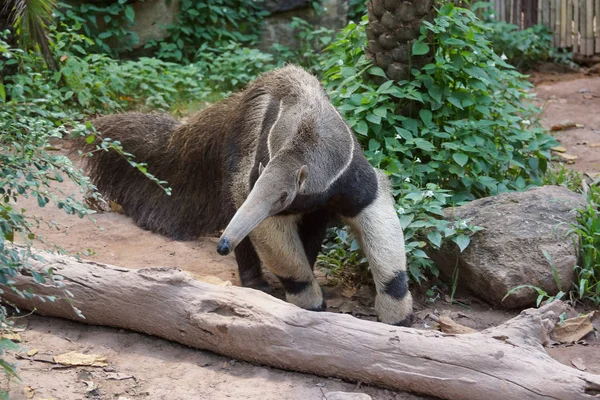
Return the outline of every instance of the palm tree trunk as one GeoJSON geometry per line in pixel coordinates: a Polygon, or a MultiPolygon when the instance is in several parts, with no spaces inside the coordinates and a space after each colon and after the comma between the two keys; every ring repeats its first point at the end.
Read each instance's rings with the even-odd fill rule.
{"type": "Polygon", "coordinates": [[[384,70],[388,78],[397,81],[408,79],[411,68],[419,68],[428,63],[432,57],[428,54],[420,56],[411,56],[412,44],[420,35],[420,29],[424,21],[432,21],[435,15],[434,0],[368,0],[367,5],[369,23],[366,29],[368,39],[367,54],[375,64],[384,70]]]}

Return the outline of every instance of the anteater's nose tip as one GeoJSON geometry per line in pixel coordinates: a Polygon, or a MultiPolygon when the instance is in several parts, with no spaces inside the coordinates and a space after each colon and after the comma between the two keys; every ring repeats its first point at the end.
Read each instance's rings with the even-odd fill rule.
{"type": "Polygon", "coordinates": [[[226,238],[222,238],[219,242],[217,246],[217,252],[218,254],[223,256],[228,255],[231,251],[231,247],[228,239],[226,238]]]}

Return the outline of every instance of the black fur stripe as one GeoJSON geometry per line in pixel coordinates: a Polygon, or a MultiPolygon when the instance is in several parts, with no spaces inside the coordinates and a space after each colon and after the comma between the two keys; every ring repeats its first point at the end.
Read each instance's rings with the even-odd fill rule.
{"type": "Polygon", "coordinates": [[[401,299],[405,297],[408,291],[407,276],[406,271],[399,271],[394,278],[393,278],[384,285],[384,292],[394,299],[401,299]]]}
{"type": "Polygon", "coordinates": [[[311,287],[311,281],[301,281],[295,280],[291,278],[286,278],[277,276],[286,292],[290,294],[296,295],[301,293],[311,287]]]}

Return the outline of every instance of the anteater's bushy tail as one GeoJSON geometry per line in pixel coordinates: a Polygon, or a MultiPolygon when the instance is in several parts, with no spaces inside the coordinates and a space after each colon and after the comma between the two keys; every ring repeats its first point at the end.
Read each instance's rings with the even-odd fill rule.
{"type": "Polygon", "coordinates": [[[127,215],[131,217],[138,226],[177,240],[192,240],[201,235],[212,234],[227,223],[227,213],[215,212],[215,204],[219,206],[216,183],[207,181],[209,177],[203,176],[203,169],[188,160],[181,160],[181,150],[175,146],[169,146],[169,139],[174,131],[184,126],[168,114],[128,112],[100,117],[92,121],[99,136],[93,144],[86,143],[85,138],[77,138],[74,142],[71,155],[80,150],[86,153],[96,149],[96,143],[104,137],[120,142],[125,152],[133,154],[135,162],[148,164],[148,172],[160,180],[167,181],[166,185],[172,188],[172,196],[167,195],[159,185],[146,177],[139,170],[128,163],[124,156],[111,149],[95,151],[91,157],[85,157],[85,171],[104,197],[121,205],[127,215]]]}

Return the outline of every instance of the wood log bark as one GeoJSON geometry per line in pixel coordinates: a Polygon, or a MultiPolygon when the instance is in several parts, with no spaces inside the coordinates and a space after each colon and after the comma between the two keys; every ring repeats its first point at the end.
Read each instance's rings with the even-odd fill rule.
{"type": "MultiPolygon", "coordinates": [[[[506,323],[477,333],[457,335],[392,326],[358,319],[349,315],[324,312],[310,312],[253,289],[219,286],[197,281],[184,271],[163,267],[128,269],[44,253],[45,262],[35,266],[41,269],[52,267],[56,274],[63,276],[64,287],[74,294],[73,304],[85,315],[85,320],[79,318],[67,301],[46,302],[21,298],[6,290],[4,295],[6,300],[22,309],[33,310],[42,315],[60,317],[91,324],[123,328],[156,336],[237,359],[284,369],[362,382],[387,388],[451,399],[479,400],[484,399],[593,399],[600,393],[600,376],[580,371],[557,362],[546,353],[543,346],[564,308],[564,303],[556,301],[539,309],[528,309],[506,323]]],[[[34,285],[33,278],[23,276],[16,279],[19,289],[33,288],[39,294],[60,296],[63,289],[48,285],[34,285]]]]}

